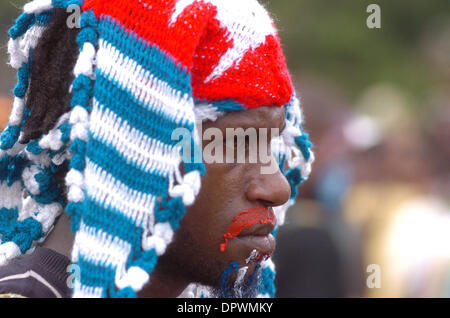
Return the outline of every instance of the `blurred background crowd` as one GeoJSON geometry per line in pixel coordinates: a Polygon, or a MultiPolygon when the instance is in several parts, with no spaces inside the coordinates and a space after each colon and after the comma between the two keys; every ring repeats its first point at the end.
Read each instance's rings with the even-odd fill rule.
{"type": "MultiPolygon", "coordinates": [[[[286,224],[279,232],[276,256],[278,297],[450,297],[450,2],[446,0],[375,1],[275,0],[259,0],[268,8],[276,22],[288,62],[305,113],[305,126],[315,146],[316,160],[310,180],[301,187],[298,202],[289,212],[286,224]],[[366,24],[368,16],[367,5],[377,3],[381,10],[381,29],[369,29],[366,24]]],[[[6,126],[12,103],[11,90],[15,83],[15,73],[7,64],[7,30],[20,13],[24,0],[0,1],[0,128],[6,126]]]]}

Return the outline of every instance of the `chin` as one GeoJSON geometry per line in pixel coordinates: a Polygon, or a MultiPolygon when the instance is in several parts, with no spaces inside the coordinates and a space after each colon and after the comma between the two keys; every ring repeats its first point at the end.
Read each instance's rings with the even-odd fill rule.
{"type": "Polygon", "coordinates": [[[219,283],[213,290],[212,296],[219,298],[254,298],[257,296],[260,279],[260,264],[250,264],[245,266],[241,266],[236,262],[231,262],[222,273],[219,283]]]}

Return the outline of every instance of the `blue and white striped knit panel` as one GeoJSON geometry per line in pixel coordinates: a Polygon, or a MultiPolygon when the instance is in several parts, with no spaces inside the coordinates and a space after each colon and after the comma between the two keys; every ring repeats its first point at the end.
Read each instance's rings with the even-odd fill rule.
{"type": "Polygon", "coordinates": [[[106,17],[99,22],[98,28],[100,36],[97,54],[97,64],[93,106],[90,116],[89,133],[86,154],[86,167],[84,173],[86,189],[80,226],[76,234],[72,260],[78,263],[82,272],[81,280],[75,284],[74,297],[126,296],[122,291],[128,288],[136,292],[147,282],[156,262],[156,256],[163,254],[173,235],[174,226],[183,215],[174,214],[175,222],[159,223],[154,211],[158,200],[168,200],[168,192],[181,161],[180,150],[175,145],[179,142],[171,138],[173,130],[181,127],[193,132],[195,120],[190,84],[190,74],[179,68],[169,56],[155,45],[143,42],[106,17]]]}

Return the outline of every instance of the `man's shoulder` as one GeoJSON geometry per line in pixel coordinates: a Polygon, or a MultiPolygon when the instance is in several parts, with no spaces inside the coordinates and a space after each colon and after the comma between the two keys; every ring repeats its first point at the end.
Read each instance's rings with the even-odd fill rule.
{"type": "Polygon", "coordinates": [[[66,283],[68,275],[66,268],[70,265],[70,261],[64,256],[52,250],[44,248],[38,248],[32,253],[21,256],[12,260],[4,266],[0,266],[0,297],[5,298],[25,297],[36,298],[58,298],[69,297],[70,291],[66,283]]]}

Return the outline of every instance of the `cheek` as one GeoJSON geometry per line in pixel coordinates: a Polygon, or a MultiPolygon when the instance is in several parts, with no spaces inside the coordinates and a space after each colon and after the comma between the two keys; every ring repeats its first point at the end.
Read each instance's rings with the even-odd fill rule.
{"type": "Polygon", "coordinates": [[[204,251],[204,255],[209,255],[217,259],[228,258],[227,253],[220,252],[220,245],[224,240],[224,235],[230,223],[236,215],[249,206],[245,201],[244,177],[245,173],[244,169],[246,165],[212,164],[206,164],[206,174],[202,179],[202,184],[200,192],[192,206],[188,207],[186,214],[181,223],[184,229],[189,232],[191,237],[195,240],[194,244],[198,246],[204,251]]]}
{"type": "Polygon", "coordinates": [[[212,252],[217,244],[218,246],[223,235],[223,232],[226,227],[225,223],[227,220],[222,213],[224,210],[223,203],[227,201],[223,194],[225,192],[221,187],[221,185],[208,182],[208,180],[202,180],[202,188],[193,205],[187,208],[186,214],[181,223],[185,230],[188,231],[195,240],[197,245],[201,246],[203,250],[207,250],[208,252],[212,252]]]}

